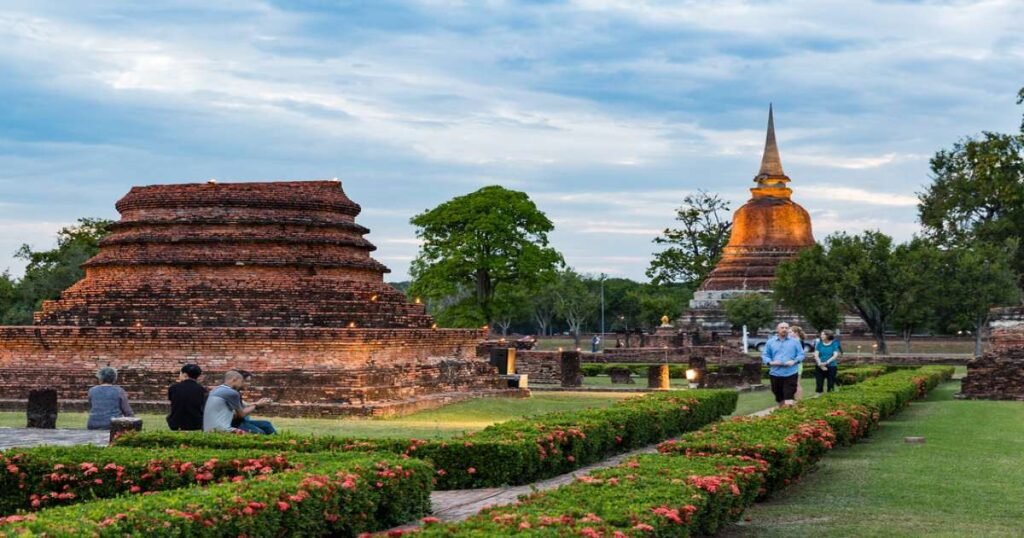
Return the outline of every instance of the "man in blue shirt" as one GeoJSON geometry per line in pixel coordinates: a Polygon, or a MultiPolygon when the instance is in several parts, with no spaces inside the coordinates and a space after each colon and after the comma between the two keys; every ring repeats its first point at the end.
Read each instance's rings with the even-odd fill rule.
{"type": "Polygon", "coordinates": [[[762,362],[770,367],[769,373],[772,391],[780,407],[793,404],[796,390],[799,383],[798,365],[804,360],[805,356],[802,345],[798,339],[789,337],[789,323],[782,322],[777,325],[776,334],[767,341],[762,352],[762,362]]]}

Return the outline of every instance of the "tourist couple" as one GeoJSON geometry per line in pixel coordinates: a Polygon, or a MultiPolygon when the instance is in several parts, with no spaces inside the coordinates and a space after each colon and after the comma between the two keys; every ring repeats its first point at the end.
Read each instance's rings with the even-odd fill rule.
{"type": "Polygon", "coordinates": [[[252,374],[243,370],[231,370],[224,374],[223,384],[215,388],[207,394],[207,389],[198,383],[198,378],[203,374],[201,368],[195,364],[186,364],[180,370],[179,381],[170,387],[167,393],[172,407],[167,419],[170,430],[201,430],[209,432],[241,432],[257,434],[273,434],[277,432],[270,421],[252,419],[251,415],[256,408],[271,403],[271,399],[265,398],[246,406],[242,400],[240,392],[251,385],[252,374]]]}
{"type": "MultiPolygon", "coordinates": [[[[805,359],[803,330],[795,326],[791,329],[787,322],[777,324],[776,335],[767,341],[762,352],[762,362],[770,367],[769,374],[773,394],[780,407],[794,404],[799,392],[803,361],[805,359]]],[[[815,375],[816,385],[816,393],[821,394],[827,381],[828,392],[834,390],[838,364],[842,351],[841,345],[832,331],[822,330],[819,339],[815,340],[812,354],[816,363],[815,375]]]]}

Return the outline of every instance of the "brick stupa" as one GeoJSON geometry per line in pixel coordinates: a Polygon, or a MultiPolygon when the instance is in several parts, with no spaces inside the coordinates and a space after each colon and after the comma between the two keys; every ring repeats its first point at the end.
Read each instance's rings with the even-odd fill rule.
{"type": "Polygon", "coordinates": [[[135,187],[115,205],[122,216],[95,256],[83,264],[87,275],[55,301],[46,301],[30,327],[0,327],[0,384],[6,404],[21,407],[30,388],[55,386],[64,400],[80,400],[95,381],[93,374],[99,366],[110,365],[120,369],[120,383],[143,408],[162,406],[175,371],[185,362],[197,362],[209,373],[204,384],[214,386],[225,369],[246,369],[256,373],[256,387],[246,398],[270,397],[279,402],[268,411],[280,415],[401,413],[475,395],[503,392],[494,368],[474,357],[475,345],[485,336],[480,330],[438,329],[422,304],[409,302],[404,294],[382,281],[387,268],[369,256],[375,247],[363,237],[369,230],[354,222],[361,209],[345,195],[338,181],[320,181],[218,184],[206,183],[135,187]]]}
{"type": "Polygon", "coordinates": [[[720,302],[733,296],[753,292],[770,293],[778,264],[794,257],[802,250],[815,245],[809,213],[791,199],[790,179],[783,170],[775,135],[773,113],[770,106],[765,146],[759,172],[754,179],[756,186],[750,189],[752,198],[737,210],[733,218],[731,236],[720,261],[695,293],[683,322],[709,330],[729,331],[731,327],[724,315],[720,302]]]}

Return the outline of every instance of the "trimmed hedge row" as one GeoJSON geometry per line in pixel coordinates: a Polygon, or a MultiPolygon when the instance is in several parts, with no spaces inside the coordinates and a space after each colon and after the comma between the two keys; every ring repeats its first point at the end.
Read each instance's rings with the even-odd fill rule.
{"type": "Polygon", "coordinates": [[[565,473],[616,454],[658,442],[716,421],[735,410],[738,394],[733,390],[690,390],[653,393],[621,401],[607,408],[548,414],[491,425],[482,431],[447,440],[385,439],[362,439],[322,436],[296,436],[282,435],[270,437],[199,433],[155,432],[122,435],[116,442],[121,446],[146,447],[243,448],[264,450],[319,451],[385,451],[428,460],[437,468],[437,489],[462,489],[528,483],[565,473]]]}
{"type": "MultiPolygon", "coordinates": [[[[871,378],[879,377],[890,371],[886,366],[864,366],[863,367],[843,368],[838,370],[836,382],[840,385],[850,385],[859,383],[871,378]]],[[[813,368],[811,372],[813,378],[813,368]]]]}
{"type": "Polygon", "coordinates": [[[913,399],[922,396],[942,381],[952,377],[953,367],[926,367],[911,371],[900,371],[874,378],[815,399],[807,400],[794,407],[779,410],[764,417],[754,418],[744,417],[722,422],[662,444],[658,450],[664,453],[744,455],[767,461],[769,467],[766,477],[764,494],[769,494],[798,478],[826,452],[836,444],[846,445],[870,433],[880,420],[901,410],[913,399]]]}
{"type": "Polygon", "coordinates": [[[623,533],[651,536],[685,536],[714,533],[725,524],[738,518],[746,506],[753,503],[763,480],[764,463],[745,457],[717,456],[688,458],[657,455],[646,455],[633,458],[619,466],[595,472],[561,488],[532,494],[517,505],[489,509],[463,522],[445,525],[428,523],[419,534],[423,536],[503,536],[522,533],[537,536],[619,536],[623,533]]]}
{"type": "Polygon", "coordinates": [[[115,498],[50,509],[35,513],[0,518],[0,536],[111,536],[142,535],[154,537],[175,536],[246,536],[251,537],[302,536],[355,536],[361,533],[387,529],[420,517],[429,512],[433,470],[426,462],[374,455],[335,455],[335,460],[307,470],[289,471],[273,476],[203,487],[186,488],[147,495],[115,498]]]}
{"type": "Polygon", "coordinates": [[[172,449],[144,450],[87,446],[67,447],[43,447],[10,450],[0,453],[0,515],[13,513],[19,510],[36,510],[56,505],[77,503],[124,494],[138,494],[227,481],[235,481],[292,469],[297,466],[288,454],[256,454],[251,451],[178,450],[172,449]]]}
{"type": "Polygon", "coordinates": [[[739,517],[744,509],[760,497],[798,478],[812,464],[837,443],[848,443],[868,433],[882,417],[892,414],[952,375],[952,368],[928,367],[913,371],[892,373],[760,418],[743,417],[712,425],[659,446],[660,455],[638,457],[616,468],[599,471],[561,488],[531,495],[515,505],[487,510],[462,522],[442,525],[429,520],[420,533],[425,536],[487,536],[510,535],[551,536],[686,536],[715,533],[722,525],[739,517]]]}

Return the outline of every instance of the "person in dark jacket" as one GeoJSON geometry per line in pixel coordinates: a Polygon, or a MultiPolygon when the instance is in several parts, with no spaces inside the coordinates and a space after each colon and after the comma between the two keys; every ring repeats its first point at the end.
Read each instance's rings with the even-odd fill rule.
{"type": "Polygon", "coordinates": [[[167,417],[167,422],[170,429],[176,431],[199,431],[203,429],[203,416],[208,390],[197,382],[202,373],[201,368],[195,364],[186,364],[181,368],[178,382],[168,388],[168,397],[170,401],[170,413],[167,417]]]}

